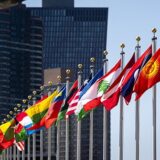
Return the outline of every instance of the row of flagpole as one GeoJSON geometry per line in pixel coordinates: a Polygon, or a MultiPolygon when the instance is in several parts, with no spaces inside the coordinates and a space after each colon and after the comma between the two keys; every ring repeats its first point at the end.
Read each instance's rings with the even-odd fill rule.
{"type": "MultiPolygon", "coordinates": [[[[156,107],[157,109],[156,102],[156,84],[153,88],[153,99],[152,97],[153,105],[153,128],[152,133],[153,131],[152,139],[153,137],[152,143],[153,141],[152,150],[153,160],[157,160],[157,146],[156,141],[157,143],[156,126],[156,107]]],[[[136,160],[139,160],[140,154],[139,150],[140,132],[140,109],[139,111],[140,104],[139,100],[137,100],[135,106],[135,131],[136,153],[136,160]]],[[[121,96],[120,99],[120,120],[119,141],[119,160],[123,160],[123,148],[124,148],[123,144],[124,136],[123,134],[124,126],[123,100],[121,96]]],[[[107,115],[111,114],[104,109],[103,114],[103,160],[109,160],[109,157],[107,155],[107,144],[109,144],[107,136],[109,125],[107,119],[107,115]]],[[[89,156],[89,160],[93,160],[93,120],[94,116],[93,115],[93,111],[91,111],[90,116],[90,131],[89,156]]],[[[81,160],[81,123],[79,120],[77,123],[77,160],[81,160]]],[[[65,160],[69,160],[69,119],[67,119],[66,122],[66,137],[65,156],[65,160]]],[[[60,160],[60,154],[59,156],[60,150],[59,151],[60,136],[60,123],[58,123],[57,130],[57,151],[56,156],[57,160],[60,160]]],[[[51,160],[51,133],[52,135],[51,129],[52,128],[48,129],[48,160],[51,160]]],[[[152,49],[153,55],[156,51],[156,49],[157,37],[155,36],[156,30],[157,29],[153,29],[152,31],[154,35],[153,34],[152,43],[152,49]]],[[[43,130],[41,130],[40,133],[40,159],[42,160],[44,155],[43,154],[43,130]]],[[[33,134],[33,142],[32,147],[33,151],[32,152],[33,160],[36,160],[36,134],[33,134]]],[[[78,88],[80,88],[82,79],[82,66],[80,63],[78,66],[79,70],[78,75],[78,88]]],[[[139,44],[140,40],[140,37],[137,37],[136,42],[137,40],[137,44],[135,48],[136,58],[137,59],[139,58],[140,52],[140,48],[141,48],[139,44]]],[[[103,61],[104,75],[107,71],[107,63],[108,61],[107,56],[108,52],[105,51],[104,54],[105,57],[103,61]]],[[[69,77],[70,69],[65,72],[67,73],[66,82],[66,95],[68,94],[69,90],[69,77]]],[[[31,139],[32,138],[28,137],[28,160],[30,160],[31,156],[31,147],[30,145],[31,139]]],[[[124,62],[124,50],[123,50],[125,46],[126,45],[122,44],[121,47],[122,50],[120,54],[121,54],[122,64],[122,68],[123,70],[124,62]]],[[[94,65],[95,59],[91,57],[91,63],[90,70],[92,74],[92,78],[94,74],[94,65]]],[[[9,154],[11,154],[11,148],[10,148],[6,150],[5,155],[7,160],[9,160],[9,154]]],[[[16,149],[14,145],[13,150],[13,158],[16,159],[16,149]]],[[[23,150],[22,155],[22,160],[26,159],[25,158],[25,154],[23,150]]],[[[17,151],[17,156],[19,160],[19,151],[17,151]]],[[[37,92],[33,92],[34,98],[37,92]]],[[[36,102],[36,101],[37,100],[33,99],[33,104],[36,102]]],[[[28,99],[31,100],[31,96],[28,96],[28,99]]],[[[49,90],[48,95],[50,95],[50,91],[49,90]]],[[[28,102],[28,107],[30,107],[29,103],[28,102]]]]}

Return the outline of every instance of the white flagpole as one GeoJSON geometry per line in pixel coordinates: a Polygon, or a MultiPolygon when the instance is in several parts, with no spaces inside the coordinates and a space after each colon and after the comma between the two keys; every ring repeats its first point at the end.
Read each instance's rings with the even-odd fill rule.
{"type": "MultiPolygon", "coordinates": [[[[81,160],[81,121],[78,121],[77,124],[77,160],[81,160]]],[[[78,72],[78,89],[80,89],[82,81],[82,69],[83,65],[82,64],[78,64],[79,71],[78,72]]]]}
{"type": "Polygon", "coordinates": [[[13,149],[13,160],[16,160],[16,146],[14,144],[13,149]]]}
{"type": "MultiPolygon", "coordinates": [[[[35,132],[32,136],[33,140],[33,160],[36,160],[36,134],[35,132]]],[[[36,102],[36,97],[34,96],[38,93],[35,91],[33,91],[33,106],[36,102]]]]}
{"type": "Polygon", "coordinates": [[[11,160],[12,150],[11,151],[12,147],[10,147],[9,150],[9,160],[11,160]]]}
{"type": "MultiPolygon", "coordinates": [[[[27,156],[28,154],[27,159],[28,160],[32,159],[31,158],[31,137],[29,135],[28,140],[28,149],[27,147],[28,151],[28,152],[27,156]]],[[[30,103],[29,105],[31,98],[32,100],[32,96],[30,94],[28,97],[28,108],[30,107],[30,103]]]]}
{"type": "MultiPolygon", "coordinates": [[[[107,151],[107,145],[111,144],[107,141],[108,139],[108,131],[109,133],[108,129],[110,128],[109,124],[110,126],[108,119],[108,115],[109,117],[110,112],[106,111],[105,107],[103,107],[103,160],[109,160],[109,153],[107,151]]],[[[103,62],[103,74],[105,75],[107,71],[108,64],[108,60],[107,58],[108,52],[105,50],[103,53],[104,57],[103,62]]]]}
{"type": "MultiPolygon", "coordinates": [[[[48,160],[51,160],[51,139],[52,129],[51,131],[52,127],[51,126],[48,130],[48,160]]],[[[49,93],[48,91],[48,96],[52,95],[51,94],[51,90],[52,82],[50,81],[49,80],[48,84],[50,88],[49,93]]]]}
{"type": "MultiPolygon", "coordinates": [[[[23,103],[21,107],[21,104],[17,104],[18,109],[19,108],[22,107],[20,111],[23,111],[24,108],[26,108],[26,101],[27,103],[26,99],[23,99],[22,101],[23,103]]],[[[22,152],[21,157],[22,155],[22,160],[25,160],[25,150],[26,144],[24,142],[24,150],[22,152]]]]}
{"type": "MultiPolygon", "coordinates": [[[[66,139],[65,154],[65,160],[69,160],[69,116],[66,120],[66,139]]],[[[70,76],[69,78],[70,71],[68,68],[66,71],[67,76],[66,79],[66,97],[68,95],[69,91],[69,82],[70,76]]]]}
{"type": "MultiPolygon", "coordinates": [[[[139,109],[140,105],[140,101],[138,100],[136,101],[135,116],[135,134],[136,148],[136,160],[139,160],[139,144],[140,130],[140,107],[139,109]]],[[[139,45],[140,39],[141,41],[140,37],[138,37],[136,38],[137,44],[135,48],[136,58],[137,61],[139,57],[140,55],[140,50],[141,46],[139,45]]]]}
{"type": "Polygon", "coordinates": [[[9,148],[5,151],[7,152],[6,159],[9,160],[9,148]]]}
{"type": "MultiPolygon", "coordinates": [[[[60,160],[60,122],[61,124],[60,120],[57,125],[57,143],[56,141],[57,145],[56,158],[56,160],[60,160]]],[[[61,75],[57,76],[58,82],[57,88],[59,92],[60,90],[61,83],[60,85],[61,81],[61,76],[59,76],[61,75]]]]}
{"type": "MultiPolygon", "coordinates": [[[[91,111],[90,114],[90,126],[89,141],[89,160],[93,160],[93,131],[94,127],[93,124],[94,126],[93,120],[94,122],[94,118],[93,111],[91,111]]],[[[90,67],[90,71],[92,75],[93,78],[94,75],[94,71],[95,65],[94,67],[95,59],[93,56],[90,60],[91,64],[90,67]]]]}
{"type": "MultiPolygon", "coordinates": [[[[156,102],[157,98],[156,89],[156,84],[153,88],[153,95],[152,99],[153,105],[153,160],[157,160],[157,137],[156,124],[157,110],[156,112],[157,108],[156,102]]],[[[155,34],[157,31],[155,27],[152,31],[153,35],[152,42],[152,55],[156,52],[157,44],[157,36],[156,38],[155,34]]]]}
{"type": "MultiPolygon", "coordinates": [[[[25,160],[25,146],[24,146],[24,150],[22,151],[22,160],[25,160]]],[[[25,144],[24,144],[25,145],[25,144]]]]}
{"type": "MultiPolygon", "coordinates": [[[[43,160],[43,144],[44,146],[43,141],[43,130],[40,130],[40,160],[43,160]]],[[[40,87],[41,93],[41,100],[43,97],[44,86],[42,86],[40,87]]]]}
{"type": "MultiPolygon", "coordinates": [[[[124,97],[120,96],[120,121],[119,136],[119,160],[123,160],[123,138],[124,124],[124,113],[123,109],[124,107],[123,102],[123,98],[124,97]]],[[[122,65],[121,66],[123,67],[121,67],[123,70],[124,60],[124,56],[125,52],[123,50],[125,46],[124,44],[120,44],[122,45],[120,46],[122,50],[120,54],[121,54],[121,61],[122,65]]]]}
{"type": "Polygon", "coordinates": [[[6,160],[6,149],[3,154],[3,160],[6,160]]]}
{"type": "MultiPolygon", "coordinates": [[[[20,160],[20,152],[17,148],[17,160],[20,160]]],[[[12,158],[11,157],[11,159],[12,159],[12,158]]]]}

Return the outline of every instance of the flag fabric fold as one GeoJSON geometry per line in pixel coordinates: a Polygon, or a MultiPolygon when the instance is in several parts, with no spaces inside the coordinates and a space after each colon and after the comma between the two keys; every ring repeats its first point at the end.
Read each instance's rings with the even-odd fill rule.
{"type": "Polygon", "coordinates": [[[25,113],[29,116],[32,121],[32,125],[31,123],[28,127],[27,125],[27,134],[30,135],[39,131],[44,128],[44,118],[50,106],[53,99],[57,96],[58,92],[58,90],[55,90],[51,95],[46,98],[42,100],[38,101],[39,102],[35,104],[26,110],[25,113]]]}
{"type": "MultiPolygon", "coordinates": [[[[22,112],[18,114],[17,114],[15,118],[18,123],[20,124],[19,127],[21,126],[22,131],[24,127],[24,129],[27,131],[27,135],[29,135],[35,132],[36,131],[32,132],[28,131],[27,129],[31,127],[33,124],[33,123],[32,119],[28,116],[26,112],[24,112],[26,111],[22,112]],[[22,127],[23,125],[23,128],[22,127]]],[[[19,142],[18,137],[21,139],[19,136],[20,136],[19,134],[18,136],[18,132],[16,136],[17,136],[16,139],[17,137],[17,142],[18,140],[19,142]]],[[[24,136],[25,138],[25,135],[22,136],[21,134],[21,138],[22,137],[24,136]]],[[[16,129],[14,130],[17,132],[16,129]]],[[[19,132],[19,129],[18,130],[19,132]]]]}
{"type": "Polygon", "coordinates": [[[24,141],[18,142],[14,141],[14,143],[18,150],[22,152],[23,150],[24,152],[25,146],[25,142],[24,141]]]}
{"type": "MultiPolygon", "coordinates": [[[[80,94],[79,100],[77,106],[76,111],[75,109],[75,113],[78,117],[78,121],[79,120],[83,118],[88,114],[85,112],[83,107],[85,102],[87,101],[88,102],[86,99],[83,98],[87,96],[86,95],[87,92],[90,88],[97,80],[103,76],[103,69],[102,69],[97,72],[97,73],[89,82],[83,89],[80,94]]],[[[94,94],[93,92],[92,94],[94,94]]]]}
{"type": "Polygon", "coordinates": [[[58,93],[57,89],[56,91],[55,91],[48,97],[42,101],[39,101],[41,102],[35,104],[27,109],[25,112],[32,120],[34,124],[38,123],[46,113],[47,112],[51,102],[58,93]]]}
{"type": "Polygon", "coordinates": [[[72,86],[66,99],[65,100],[64,104],[61,109],[59,113],[58,112],[57,124],[60,120],[65,119],[67,110],[68,110],[69,104],[71,100],[72,102],[72,100],[76,94],[78,90],[78,80],[76,80],[72,86]]]}
{"type": "Polygon", "coordinates": [[[101,104],[101,102],[100,100],[103,95],[104,94],[119,75],[121,70],[121,60],[119,60],[113,68],[103,76],[94,83],[83,96],[84,97],[80,99],[81,102],[84,107],[83,107],[85,112],[89,111],[93,109],[101,104]]]}
{"type": "Polygon", "coordinates": [[[71,115],[75,113],[75,109],[76,110],[80,95],[85,86],[87,85],[92,78],[92,74],[90,74],[89,78],[84,81],[82,87],[81,85],[80,89],[78,89],[74,97],[69,101],[69,105],[68,109],[66,113],[66,118],[67,118],[71,115]]]}
{"type": "Polygon", "coordinates": [[[13,119],[1,125],[0,126],[1,135],[0,144],[0,150],[9,148],[9,147],[13,145],[14,139],[14,134],[15,120],[13,119]]]}
{"type": "Polygon", "coordinates": [[[15,140],[15,142],[18,142],[16,143],[26,140],[28,136],[27,137],[27,132],[25,128],[24,129],[24,125],[23,127],[19,122],[14,128],[15,140]]]}
{"type": "Polygon", "coordinates": [[[152,57],[146,64],[141,71],[139,75],[138,79],[135,84],[134,88],[134,92],[136,92],[136,100],[137,100],[141,97],[143,93],[154,85],[158,82],[160,81],[160,49],[157,50],[157,51],[152,57]]]}
{"type": "Polygon", "coordinates": [[[66,87],[62,87],[62,88],[58,94],[52,101],[48,111],[46,114],[44,119],[43,120],[45,124],[46,129],[47,128],[50,128],[56,121],[58,117],[58,114],[61,108],[61,107],[63,104],[65,100],[66,96],[66,87]]]}
{"type": "Polygon", "coordinates": [[[118,104],[120,94],[121,84],[124,78],[131,68],[135,63],[135,54],[133,54],[133,55],[125,67],[119,75],[114,81],[109,88],[103,95],[101,99],[101,101],[106,109],[109,110],[110,110],[118,104]]]}
{"type": "Polygon", "coordinates": [[[121,91],[121,95],[124,97],[126,104],[129,104],[130,101],[132,96],[133,90],[134,85],[139,75],[139,73],[140,71],[151,57],[152,55],[152,46],[149,46],[149,47],[140,57],[133,66],[126,76],[122,83],[121,91]]]}

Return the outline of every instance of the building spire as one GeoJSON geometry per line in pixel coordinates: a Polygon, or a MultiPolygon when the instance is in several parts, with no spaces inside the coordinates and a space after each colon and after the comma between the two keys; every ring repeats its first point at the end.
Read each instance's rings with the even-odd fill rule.
{"type": "Polygon", "coordinates": [[[42,5],[43,7],[47,7],[62,8],[66,7],[69,8],[74,8],[74,0],[57,0],[59,1],[55,0],[42,0],[42,5]]]}

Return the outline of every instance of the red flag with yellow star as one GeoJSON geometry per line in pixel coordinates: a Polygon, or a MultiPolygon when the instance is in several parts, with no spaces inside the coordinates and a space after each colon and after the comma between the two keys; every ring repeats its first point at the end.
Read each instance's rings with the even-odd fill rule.
{"type": "Polygon", "coordinates": [[[146,64],[141,71],[138,79],[136,83],[135,84],[134,88],[134,92],[136,92],[136,100],[138,100],[146,90],[150,88],[158,82],[160,81],[160,49],[157,50],[157,51],[152,57],[146,64]]]}

